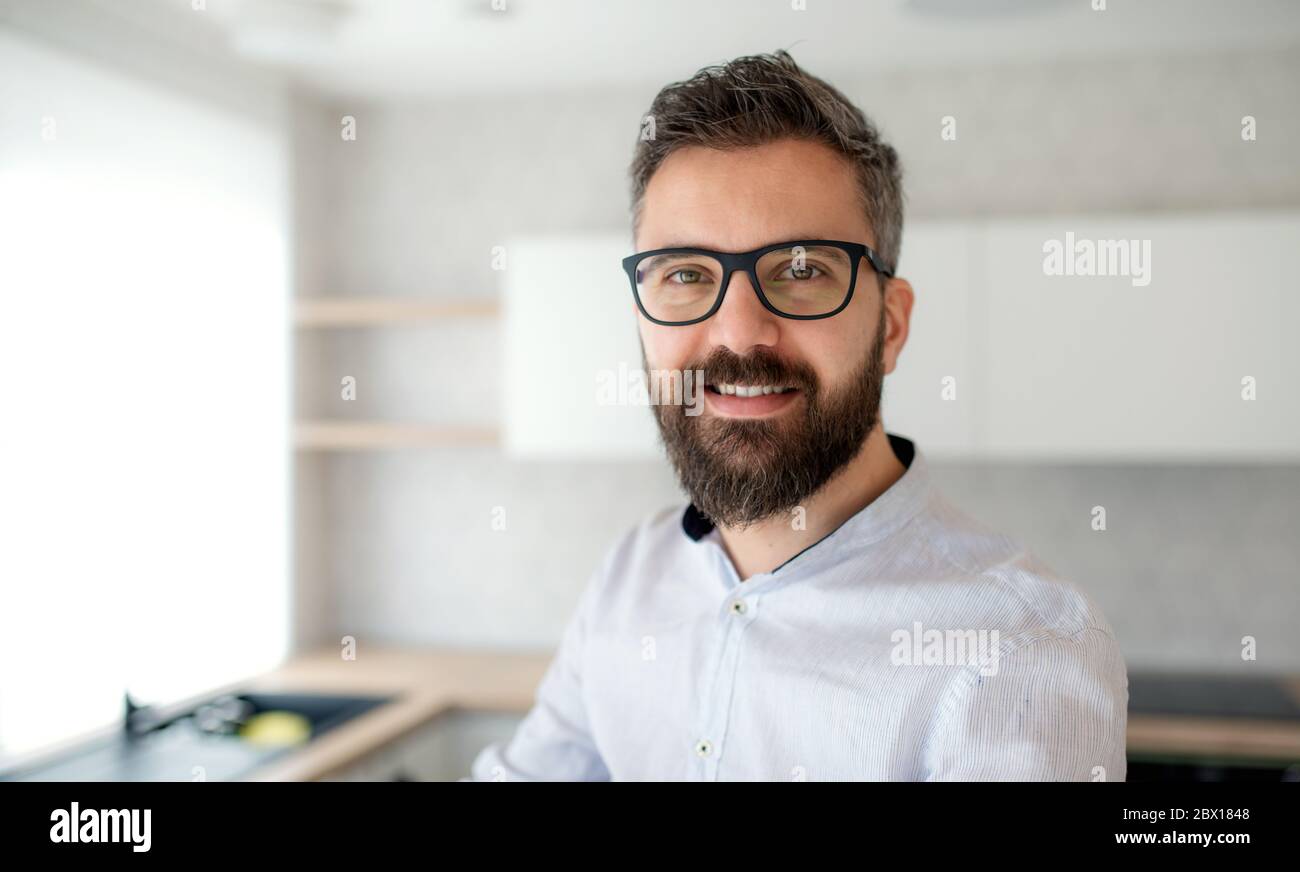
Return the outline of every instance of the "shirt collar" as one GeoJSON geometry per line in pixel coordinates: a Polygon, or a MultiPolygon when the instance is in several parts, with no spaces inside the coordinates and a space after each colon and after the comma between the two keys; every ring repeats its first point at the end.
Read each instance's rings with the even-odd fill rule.
{"type": "MultiPolygon", "coordinates": [[[[826,537],[848,529],[866,536],[871,542],[883,538],[912,517],[925,505],[930,489],[930,477],[927,462],[913,441],[897,434],[887,433],[889,443],[895,455],[905,468],[905,472],[891,487],[826,537]]],[[[684,533],[691,541],[698,542],[714,530],[715,526],[691,501],[684,511],[681,522],[684,533]]]]}

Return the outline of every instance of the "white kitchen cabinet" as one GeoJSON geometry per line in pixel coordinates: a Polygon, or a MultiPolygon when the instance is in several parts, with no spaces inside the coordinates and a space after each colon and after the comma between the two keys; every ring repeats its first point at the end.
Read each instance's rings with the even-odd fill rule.
{"type": "Polygon", "coordinates": [[[633,251],[627,234],[516,239],[505,245],[506,261],[502,271],[504,372],[503,448],[510,457],[542,459],[648,458],[658,456],[658,433],[649,407],[598,403],[600,378],[627,385],[642,365],[635,302],[620,260],[633,251]]]}
{"type": "Polygon", "coordinates": [[[1172,216],[1099,216],[990,222],[985,228],[987,269],[984,364],[986,371],[978,453],[1018,458],[1187,460],[1284,458],[1300,456],[1300,367],[1292,334],[1297,324],[1295,255],[1300,251],[1300,217],[1292,212],[1172,216]],[[1078,240],[1150,240],[1149,284],[1130,276],[1045,276],[1043,244],[1050,239],[1064,240],[1069,232],[1078,240]],[[1257,399],[1242,400],[1242,378],[1255,378],[1257,399]]]}
{"type": "MultiPolygon", "coordinates": [[[[1055,460],[1283,461],[1300,457],[1300,348],[1290,335],[1300,321],[1300,289],[1294,260],[1300,249],[1300,212],[1245,212],[1174,215],[1048,216],[991,220],[913,221],[906,226],[900,272],[916,291],[910,335],[896,370],[886,378],[883,415],[887,429],[913,438],[933,457],[1055,460]],[[1069,233],[1077,243],[1124,239],[1150,242],[1149,282],[1133,268],[1123,275],[1046,275],[1044,243],[1066,242],[1069,233]],[[1245,378],[1254,379],[1256,400],[1242,399],[1245,378]]],[[[648,458],[660,456],[653,419],[645,406],[600,405],[595,398],[599,373],[625,382],[641,363],[634,303],[618,261],[632,250],[625,234],[513,241],[504,275],[505,369],[504,444],[511,457],[648,458]]]]}
{"type": "Polygon", "coordinates": [[[980,229],[967,222],[914,222],[906,228],[898,275],[908,278],[915,292],[908,339],[894,372],[886,377],[882,405],[882,416],[886,429],[910,437],[932,457],[965,456],[975,449],[977,414],[983,404],[981,397],[982,314],[974,303],[980,279],[980,229]]]}

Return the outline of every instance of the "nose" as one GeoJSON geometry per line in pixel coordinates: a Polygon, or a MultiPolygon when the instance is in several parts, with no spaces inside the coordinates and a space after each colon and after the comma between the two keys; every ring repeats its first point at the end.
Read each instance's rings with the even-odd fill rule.
{"type": "Polygon", "coordinates": [[[710,340],[713,345],[724,345],[737,355],[744,356],[750,348],[759,345],[774,346],[779,336],[781,319],[763,306],[747,273],[738,269],[732,275],[720,308],[706,322],[709,326],[710,340]]]}

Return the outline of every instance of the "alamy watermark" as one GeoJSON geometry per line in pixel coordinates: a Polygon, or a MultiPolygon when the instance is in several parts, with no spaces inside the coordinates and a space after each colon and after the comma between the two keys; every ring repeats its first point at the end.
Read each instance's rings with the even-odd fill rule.
{"type": "Polygon", "coordinates": [[[686,405],[685,415],[696,416],[703,412],[705,383],[703,370],[645,370],[640,367],[630,367],[625,363],[620,363],[617,370],[598,370],[596,376],[596,401],[600,405],[686,405]]]}
{"type": "Polygon", "coordinates": [[[943,666],[978,667],[981,675],[990,676],[997,674],[999,654],[999,630],[952,629],[942,630],[934,628],[926,629],[918,620],[909,628],[900,628],[891,632],[890,641],[895,644],[891,652],[891,664],[897,666],[943,666]]]}
{"type": "Polygon", "coordinates": [[[1074,232],[1066,232],[1064,241],[1051,238],[1044,242],[1042,249],[1044,254],[1043,271],[1047,276],[1132,276],[1132,286],[1147,286],[1151,280],[1151,240],[1104,239],[1100,240],[1076,239],[1074,232]]]}
{"type": "Polygon", "coordinates": [[[149,852],[151,845],[151,809],[82,809],[79,803],[72,802],[69,809],[55,809],[51,814],[50,841],[56,843],[110,843],[114,842],[131,844],[133,852],[149,852]]]}

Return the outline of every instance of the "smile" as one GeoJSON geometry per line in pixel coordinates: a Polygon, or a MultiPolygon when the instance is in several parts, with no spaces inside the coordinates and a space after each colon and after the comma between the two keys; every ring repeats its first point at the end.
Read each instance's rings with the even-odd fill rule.
{"type": "Polygon", "coordinates": [[[780,393],[796,390],[792,387],[777,385],[754,385],[750,386],[724,383],[705,385],[708,389],[719,394],[732,395],[744,397],[753,397],[765,394],[780,393]]]}
{"type": "Polygon", "coordinates": [[[792,404],[800,392],[797,388],[785,385],[743,385],[731,383],[706,384],[706,403],[716,414],[732,417],[758,417],[773,414],[792,404]]]}

